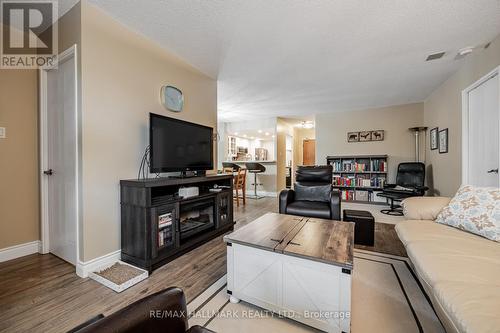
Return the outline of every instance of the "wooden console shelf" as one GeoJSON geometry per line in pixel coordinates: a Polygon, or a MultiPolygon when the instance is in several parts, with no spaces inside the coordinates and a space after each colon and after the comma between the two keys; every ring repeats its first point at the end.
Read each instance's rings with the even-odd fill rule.
{"type": "Polygon", "coordinates": [[[121,194],[121,259],[126,262],[151,271],[198,246],[205,242],[233,229],[234,224],[233,215],[233,175],[208,175],[199,177],[185,178],[160,178],[141,180],[120,180],[121,194]],[[182,198],[177,195],[179,187],[195,186],[199,188],[199,195],[194,197],[182,198]],[[209,191],[215,187],[226,187],[219,192],[209,191]]]}

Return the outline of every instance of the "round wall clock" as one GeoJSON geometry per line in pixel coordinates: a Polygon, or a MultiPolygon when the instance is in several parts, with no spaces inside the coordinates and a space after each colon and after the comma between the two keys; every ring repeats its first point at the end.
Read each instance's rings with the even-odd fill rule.
{"type": "Polygon", "coordinates": [[[181,90],[175,87],[171,86],[163,86],[161,89],[161,100],[164,107],[171,111],[176,112],[181,112],[183,108],[184,100],[183,94],[181,90]]]}

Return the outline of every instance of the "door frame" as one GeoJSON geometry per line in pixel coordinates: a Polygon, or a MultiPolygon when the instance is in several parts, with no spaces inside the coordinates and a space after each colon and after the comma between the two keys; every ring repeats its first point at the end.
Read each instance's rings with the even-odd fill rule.
{"type": "MultiPolygon", "coordinates": [[[[49,212],[48,189],[48,178],[43,174],[43,170],[48,170],[48,135],[47,128],[48,124],[47,111],[47,72],[55,68],[55,66],[48,68],[39,70],[39,90],[40,102],[39,125],[40,174],[40,178],[41,242],[41,254],[50,253],[49,212]]],[[[75,182],[76,198],[76,243],[76,251],[75,270],[80,262],[79,240],[81,212],[80,198],[81,184],[80,168],[81,163],[80,136],[80,123],[81,115],[79,107],[78,82],[78,62],[77,45],[75,44],[58,55],[58,62],[62,62],[72,57],[74,58],[75,96],[75,103],[74,108],[75,112],[76,156],[75,170],[76,178],[75,182]]]]}
{"type": "MultiPolygon", "coordinates": [[[[468,94],[473,90],[481,85],[493,77],[498,76],[499,84],[500,82],[500,65],[466,88],[462,92],[462,158],[462,184],[468,184],[469,179],[468,174],[469,174],[468,170],[469,148],[468,144],[469,138],[469,101],[468,94]]],[[[499,85],[499,92],[498,96],[500,105],[500,83],[499,85]]],[[[499,115],[499,129],[500,127],[500,113],[499,115]]],[[[499,155],[500,157],[500,150],[499,155]]]]}
{"type": "Polygon", "coordinates": [[[314,141],[315,146],[314,153],[314,160],[312,165],[315,165],[316,163],[316,138],[313,139],[305,138],[303,139],[302,140],[302,165],[306,165],[304,163],[304,154],[305,148],[304,150],[305,142],[308,141],[314,141]]]}

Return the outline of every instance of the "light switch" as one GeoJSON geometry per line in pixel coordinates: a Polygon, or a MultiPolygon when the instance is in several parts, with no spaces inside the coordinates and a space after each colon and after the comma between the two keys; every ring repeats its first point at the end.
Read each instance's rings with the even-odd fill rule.
{"type": "Polygon", "coordinates": [[[6,137],[6,128],[4,127],[0,127],[0,139],[5,139],[6,137]]]}

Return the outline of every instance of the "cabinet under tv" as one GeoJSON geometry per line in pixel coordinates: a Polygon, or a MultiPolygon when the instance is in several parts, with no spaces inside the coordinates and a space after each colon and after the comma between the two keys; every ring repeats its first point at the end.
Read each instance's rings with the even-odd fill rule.
{"type": "Polygon", "coordinates": [[[232,175],[208,175],[188,178],[159,178],[140,180],[121,180],[121,259],[126,262],[142,268],[151,271],[210,240],[232,229],[234,225],[233,216],[233,193],[232,189],[233,179],[232,175]],[[199,195],[188,198],[181,198],[177,196],[180,187],[189,187],[194,186],[199,187],[199,195]]]}

